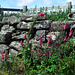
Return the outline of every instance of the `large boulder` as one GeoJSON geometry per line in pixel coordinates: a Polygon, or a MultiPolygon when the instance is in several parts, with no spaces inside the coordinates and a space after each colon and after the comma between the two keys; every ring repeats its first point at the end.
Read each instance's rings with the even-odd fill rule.
{"type": "Polygon", "coordinates": [[[11,32],[1,31],[0,34],[0,43],[5,43],[9,44],[11,41],[11,35],[12,33],[11,32]]]}
{"type": "Polygon", "coordinates": [[[21,21],[19,19],[14,16],[10,16],[12,17],[3,17],[2,22],[4,23],[8,23],[12,24],[19,23],[21,21]]]}

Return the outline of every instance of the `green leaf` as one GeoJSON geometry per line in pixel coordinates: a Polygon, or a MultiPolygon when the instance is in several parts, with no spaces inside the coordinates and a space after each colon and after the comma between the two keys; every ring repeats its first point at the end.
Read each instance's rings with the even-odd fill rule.
{"type": "Polygon", "coordinates": [[[28,49],[29,50],[30,50],[29,46],[28,49]]]}
{"type": "Polygon", "coordinates": [[[23,50],[21,50],[18,54],[18,55],[23,54],[23,50]]]}
{"type": "Polygon", "coordinates": [[[52,67],[51,69],[47,68],[48,71],[51,72],[52,72],[52,67]]]}
{"type": "Polygon", "coordinates": [[[73,44],[73,48],[75,46],[75,42],[71,44],[73,44]]]}

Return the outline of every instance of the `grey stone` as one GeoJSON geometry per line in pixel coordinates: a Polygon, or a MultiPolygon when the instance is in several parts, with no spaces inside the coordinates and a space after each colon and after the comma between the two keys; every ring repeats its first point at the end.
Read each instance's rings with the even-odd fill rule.
{"type": "Polygon", "coordinates": [[[12,34],[12,39],[18,39],[16,40],[23,39],[24,39],[24,37],[25,33],[27,38],[28,36],[28,32],[19,30],[16,31],[16,32],[12,34]]]}
{"type": "Polygon", "coordinates": [[[34,38],[38,41],[39,39],[40,36],[43,43],[44,42],[46,41],[45,33],[45,30],[38,30],[40,31],[36,31],[36,34],[34,38]]]}
{"type": "Polygon", "coordinates": [[[0,34],[0,43],[10,43],[11,41],[11,32],[1,31],[0,34]]]}
{"type": "Polygon", "coordinates": [[[39,29],[49,29],[49,28],[51,25],[51,20],[47,20],[43,21],[36,21],[36,25],[35,23],[34,28],[39,29]]]}
{"type": "Polygon", "coordinates": [[[71,27],[74,29],[75,29],[75,24],[71,27]]]}
{"type": "Polygon", "coordinates": [[[54,43],[54,42],[62,39],[63,41],[62,37],[63,39],[65,37],[65,33],[61,32],[57,32],[56,31],[52,32],[49,32],[46,36],[47,42],[48,40],[48,36],[49,38],[51,34],[51,44],[54,43]]]}
{"type": "Polygon", "coordinates": [[[10,16],[12,17],[3,17],[2,22],[5,23],[11,23],[9,24],[19,23],[21,21],[14,16],[10,16]]]}
{"type": "Polygon", "coordinates": [[[17,26],[18,29],[30,29],[32,22],[27,23],[25,22],[20,22],[17,26]]]}
{"type": "Polygon", "coordinates": [[[9,17],[9,20],[10,24],[19,23],[21,21],[19,19],[14,16],[10,16],[12,17],[9,17]]]}
{"type": "Polygon", "coordinates": [[[12,26],[7,25],[3,25],[3,28],[2,26],[1,31],[12,32],[16,29],[12,26]]]}
{"type": "Polygon", "coordinates": [[[9,23],[9,17],[3,17],[2,22],[5,23],[9,23]]]}
{"type": "Polygon", "coordinates": [[[9,55],[12,56],[17,56],[18,53],[19,52],[13,49],[10,49],[9,51],[9,55]]]}
{"type": "MultiPolygon", "coordinates": [[[[55,21],[51,23],[51,26],[53,26],[53,29],[51,30],[58,31],[56,30],[60,31],[63,30],[64,32],[64,29],[65,21],[60,22],[62,21],[55,21]],[[62,24],[63,24],[63,25],[62,26],[62,24]]],[[[75,21],[67,21],[66,20],[67,24],[66,30],[70,28],[73,23],[74,25],[75,21]]]]}
{"type": "Polygon", "coordinates": [[[9,47],[8,46],[4,44],[0,44],[0,53],[2,53],[9,50],[9,47]]]}
{"type": "Polygon", "coordinates": [[[20,44],[20,42],[14,41],[12,41],[9,46],[11,48],[13,48],[17,50],[18,51],[23,50],[23,49],[20,44]]]}
{"type": "Polygon", "coordinates": [[[68,14],[68,19],[70,19],[75,21],[75,14],[71,13],[68,14]]]}

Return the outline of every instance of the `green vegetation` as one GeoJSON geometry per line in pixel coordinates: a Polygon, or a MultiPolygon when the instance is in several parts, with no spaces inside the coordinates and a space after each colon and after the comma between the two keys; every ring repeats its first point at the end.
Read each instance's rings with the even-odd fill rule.
{"type": "MultiPolygon", "coordinates": [[[[21,50],[18,54],[18,56],[12,57],[12,55],[9,59],[9,61],[7,58],[5,62],[2,61],[2,64],[4,64],[1,69],[0,72],[1,75],[15,75],[13,74],[18,75],[39,75],[37,74],[44,75],[75,75],[75,43],[73,43],[73,40],[68,38],[67,39],[65,43],[61,43],[62,36],[59,40],[55,41],[55,43],[59,41],[60,42],[56,45],[54,45],[54,43],[51,45],[49,45],[50,48],[47,47],[47,45],[48,43],[43,44],[45,43],[41,44],[44,45],[45,49],[42,50],[42,48],[39,43],[39,46],[35,49],[37,50],[35,58],[33,58],[33,54],[31,53],[33,53],[32,48],[29,47],[29,40],[30,34],[34,25],[36,20],[38,19],[39,15],[37,15],[33,22],[31,27],[29,31],[27,40],[27,42],[25,37],[25,45],[23,45],[23,50],[21,50]]],[[[75,32],[74,32],[72,36],[74,36],[75,32]]],[[[65,38],[64,35],[63,38],[65,38]]],[[[64,32],[65,34],[65,31],[64,32]]]]}
{"type": "Polygon", "coordinates": [[[60,20],[61,21],[65,21],[63,20],[69,21],[68,16],[69,15],[65,12],[60,11],[58,12],[50,12],[50,14],[47,14],[47,19],[50,20],[55,21],[59,21],[60,20]]]}
{"type": "Polygon", "coordinates": [[[0,15],[0,21],[2,21],[3,17],[5,17],[16,16],[18,19],[19,17],[19,12],[18,14],[14,13],[9,14],[7,13],[3,14],[2,12],[0,15]]]}

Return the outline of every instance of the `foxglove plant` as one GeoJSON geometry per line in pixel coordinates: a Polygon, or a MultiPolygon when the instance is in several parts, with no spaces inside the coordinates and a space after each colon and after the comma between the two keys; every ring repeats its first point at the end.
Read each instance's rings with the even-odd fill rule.
{"type": "Polygon", "coordinates": [[[6,50],[4,54],[2,52],[2,60],[5,62],[6,61],[8,56],[6,52],[6,50]]]}
{"type": "MultiPolygon", "coordinates": [[[[26,70],[26,66],[27,60],[25,59],[31,60],[32,59],[32,56],[31,51],[29,45],[29,40],[30,34],[32,30],[34,25],[35,25],[36,20],[38,19],[39,15],[37,15],[34,20],[28,33],[28,37],[26,39],[26,34],[24,35],[24,39],[28,42],[25,42],[24,49],[25,50],[21,50],[18,54],[18,55],[22,54],[23,56],[22,57],[24,61],[25,67],[26,70]]],[[[23,48],[23,43],[21,42],[20,43],[20,44],[23,48]]],[[[40,38],[40,43],[39,43],[41,47],[41,43],[42,43],[40,38]]],[[[40,16],[43,16],[45,14],[40,14],[40,16]]],[[[33,61],[31,61],[31,62],[32,62],[33,61]]]]}
{"type": "Polygon", "coordinates": [[[42,45],[40,45],[44,42],[42,42],[40,37],[39,36],[40,41],[39,39],[39,44],[42,48],[42,45]]]}
{"type": "Polygon", "coordinates": [[[67,22],[65,21],[64,29],[66,29],[67,25],[67,22]]]}

